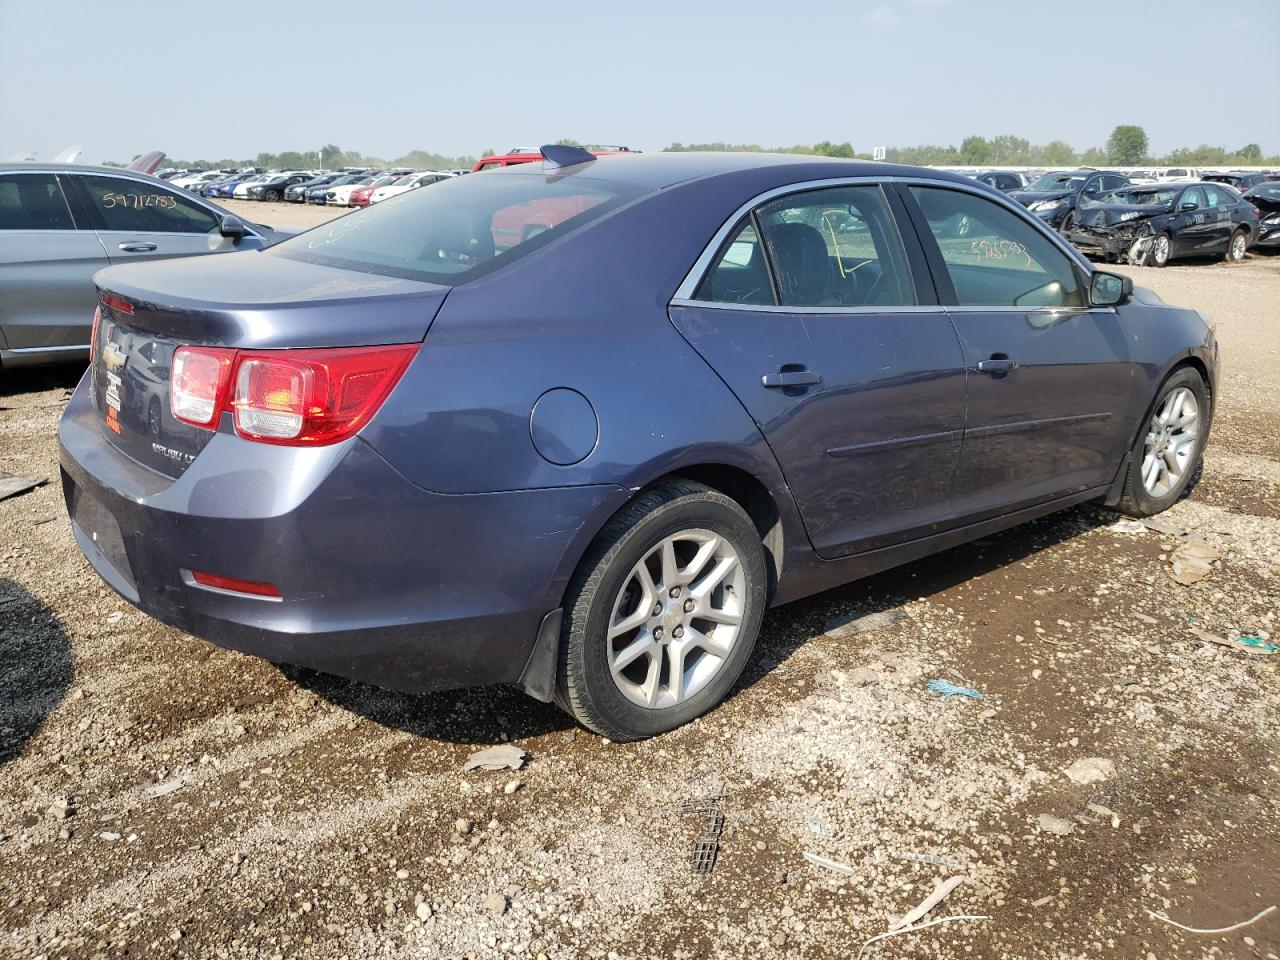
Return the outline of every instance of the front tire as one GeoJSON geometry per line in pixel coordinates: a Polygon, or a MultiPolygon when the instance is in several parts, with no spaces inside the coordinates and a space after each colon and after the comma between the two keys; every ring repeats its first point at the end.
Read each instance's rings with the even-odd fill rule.
{"type": "Polygon", "coordinates": [[[1167,266],[1171,258],[1172,248],[1172,237],[1167,233],[1161,233],[1155,237],[1148,255],[1148,263],[1159,268],[1167,266]]]}
{"type": "Polygon", "coordinates": [[[614,741],[636,740],[669,731],[703,714],[719,703],[738,679],[754,649],[766,602],[767,579],[760,534],[738,503],[709,487],[686,480],[669,480],[641,494],[607,524],[579,566],[567,592],[556,701],[586,727],[614,741]]]}
{"type": "Polygon", "coordinates": [[[265,192],[263,199],[270,202],[278,202],[281,198],[279,191],[273,190],[265,192]]]}
{"type": "Polygon", "coordinates": [[[1131,516],[1145,517],[1160,513],[1174,504],[1185,491],[1200,463],[1211,419],[1211,401],[1206,383],[1196,369],[1182,367],[1169,376],[1159,390],[1130,453],[1130,463],[1118,509],[1131,516]]]}

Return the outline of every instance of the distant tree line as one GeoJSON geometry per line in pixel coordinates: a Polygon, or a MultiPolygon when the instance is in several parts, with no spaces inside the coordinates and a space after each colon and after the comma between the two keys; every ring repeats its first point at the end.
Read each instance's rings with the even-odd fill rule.
{"type": "MultiPolygon", "coordinates": [[[[1235,165],[1280,165],[1280,155],[1264,156],[1259,145],[1253,142],[1233,151],[1220,146],[1183,147],[1163,155],[1152,155],[1144,128],[1134,125],[1117,125],[1104,145],[1079,152],[1065,141],[1055,140],[1043,145],[1034,145],[1027,139],[1012,135],[966,137],[958,146],[921,145],[886,148],[887,161],[920,165],[1067,167],[1077,165],[1221,167],[1235,165]]],[[[442,169],[474,166],[476,156],[450,156],[419,149],[395,158],[377,157],[327,144],[321,150],[260,153],[255,157],[194,160],[166,159],[166,166],[217,169],[255,166],[265,169],[332,169],[350,166],[392,166],[422,169],[442,169]]],[[[714,142],[690,144],[672,143],[663,152],[709,151],[797,153],[842,158],[872,159],[871,151],[857,152],[850,142],[826,142],[767,147],[756,144],[714,142]]],[[[581,146],[587,145],[571,139],[560,139],[558,144],[581,146]]],[[[488,147],[479,156],[500,152],[488,147]]],[[[106,165],[121,166],[126,164],[108,161],[106,165]]]]}
{"type": "MultiPolygon", "coordinates": [[[[1163,155],[1154,155],[1149,152],[1148,138],[1141,126],[1122,125],[1116,127],[1103,147],[1091,147],[1080,153],[1065,141],[1055,140],[1043,145],[1034,145],[1027,139],[1012,135],[1004,135],[987,138],[975,135],[965,138],[959,146],[924,145],[886,148],[886,159],[892,162],[922,165],[1063,167],[1079,164],[1094,166],[1186,166],[1203,167],[1280,164],[1280,155],[1264,156],[1259,144],[1251,143],[1233,151],[1217,146],[1183,147],[1163,155]]],[[[871,159],[871,151],[856,151],[848,142],[837,144],[825,141],[816,144],[764,148],[758,144],[705,143],[693,144],[674,143],[665,149],[670,152],[693,151],[760,151],[871,159]]]]}

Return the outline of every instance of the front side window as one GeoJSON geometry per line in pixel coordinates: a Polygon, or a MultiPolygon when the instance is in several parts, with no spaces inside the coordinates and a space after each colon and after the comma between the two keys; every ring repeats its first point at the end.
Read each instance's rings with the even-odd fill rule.
{"type": "Polygon", "coordinates": [[[13,174],[0,177],[0,230],[74,230],[75,226],[56,178],[51,174],[13,174]]]}
{"type": "Polygon", "coordinates": [[[411,190],[393,204],[375,204],[271,247],[271,255],[347,269],[445,284],[461,283],[492,271],[647,192],[644,187],[578,176],[554,177],[535,174],[514,173],[482,178],[451,178],[433,190],[411,190]]]}
{"type": "Polygon", "coordinates": [[[1042,308],[1049,307],[1081,307],[1086,304],[1077,271],[1070,257],[1024,217],[989,199],[962,191],[934,187],[912,186],[911,190],[938,245],[956,294],[958,306],[977,306],[1042,308]]]}
{"type": "Polygon", "coordinates": [[[1206,206],[1206,200],[1202,191],[1199,187],[1193,187],[1183,192],[1180,202],[1182,206],[1189,204],[1193,204],[1197,209],[1206,206]]]}
{"type": "Polygon", "coordinates": [[[83,174],[76,177],[87,194],[88,202],[100,219],[105,230],[122,232],[207,234],[218,230],[220,225],[213,213],[188,198],[148,182],[115,177],[83,174]]]}

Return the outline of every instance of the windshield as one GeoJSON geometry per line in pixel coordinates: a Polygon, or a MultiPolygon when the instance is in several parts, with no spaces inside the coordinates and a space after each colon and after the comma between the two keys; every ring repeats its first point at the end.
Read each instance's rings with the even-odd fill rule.
{"type": "Polygon", "coordinates": [[[1060,173],[1053,173],[1043,176],[1025,189],[1029,192],[1066,192],[1075,190],[1084,182],[1084,177],[1060,173]]]}
{"type": "Polygon", "coordinates": [[[396,186],[411,186],[417,179],[418,175],[409,175],[401,177],[395,180],[391,185],[396,186]]]}
{"type": "Polygon", "coordinates": [[[550,178],[540,174],[504,174],[482,178],[462,177],[440,182],[430,190],[415,190],[402,195],[396,203],[373,205],[271,247],[269,254],[316,264],[444,284],[457,284],[494,270],[647,192],[634,185],[575,176],[550,178]]]}
{"type": "Polygon", "coordinates": [[[1162,205],[1171,204],[1179,191],[1176,187],[1171,189],[1151,190],[1120,190],[1110,194],[1105,198],[1103,202],[1127,205],[1162,205]]]}
{"type": "Polygon", "coordinates": [[[1257,197],[1275,201],[1280,201],[1280,184],[1263,184],[1256,187],[1246,195],[1250,197],[1257,197]]]}

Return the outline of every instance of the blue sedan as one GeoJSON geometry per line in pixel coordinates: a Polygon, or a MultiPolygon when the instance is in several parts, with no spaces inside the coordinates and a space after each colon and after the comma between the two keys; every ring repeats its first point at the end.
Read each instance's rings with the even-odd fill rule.
{"type": "Polygon", "coordinates": [[[767,609],[1088,500],[1141,516],[1163,511],[1185,492],[1209,435],[1218,348],[1211,323],[1093,266],[1018,203],[971,179],[926,169],[809,157],[695,153],[596,157],[572,147],[545,147],[543,162],[452,180],[381,203],[256,253],[110,268],[96,275],[100,301],[92,363],[60,422],[63,486],[77,542],[103,580],[147,614],[220,645],[406,691],[513,682],[612,739],[646,738],[688,722],[722,700],[749,661],[767,609]]]}

